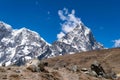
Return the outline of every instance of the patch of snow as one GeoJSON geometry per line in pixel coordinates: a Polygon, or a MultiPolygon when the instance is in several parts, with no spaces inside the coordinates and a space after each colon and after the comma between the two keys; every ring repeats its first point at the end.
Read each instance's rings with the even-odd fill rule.
{"type": "Polygon", "coordinates": [[[90,33],[90,29],[88,27],[85,31],[85,36],[86,36],[90,33]]]}
{"type": "Polygon", "coordinates": [[[22,50],[25,54],[26,55],[30,54],[29,53],[29,49],[28,46],[25,46],[23,50],[22,50]]]}
{"type": "Polygon", "coordinates": [[[52,46],[52,45],[47,42],[42,38],[40,39],[45,42],[46,42],[47,45],[52,46]]]}
{"type": "Polygon", "coordinates": [[[5,66],[7,66],[11,65],[11,61],[9,61],[5,63],[5,66]]]}
{"type": "Polygon", "coordinates": [[[71,52],[68,54],[75,54],[75,52],[71,52]]]}

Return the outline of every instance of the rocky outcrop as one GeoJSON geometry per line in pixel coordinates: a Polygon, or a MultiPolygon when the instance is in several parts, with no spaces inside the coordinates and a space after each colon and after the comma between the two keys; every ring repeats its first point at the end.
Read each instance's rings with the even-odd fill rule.
{"type": "Polygon", "coordinates": [[[33,59],[29,61],[26,63],[26,68],[31,71],[34,72],[42,72],[46,71],[44,67],[49,65],[48,64],[47,62],[41,62],[41,61],[37,59],[33,59]]]}

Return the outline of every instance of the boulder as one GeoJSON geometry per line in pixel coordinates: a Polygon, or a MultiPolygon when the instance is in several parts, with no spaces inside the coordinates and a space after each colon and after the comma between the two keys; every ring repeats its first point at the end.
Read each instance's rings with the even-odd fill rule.
{"type": "Polygon", "coordinates": [[[34,60],[31,60],[26,63],[26,67],[27,69],[32,71],[33,72],[41,72],[45,71],[44,67],[49,65],[48,64],[47,62],[41,62],[41,61],[37,59],[32,59],[34,60]]]}
{"type": "Polygon", "coordinates": [[[99,62],[95,61],[92,65],[91,63],[91,70],[95,72],[96,72],[97,76],[103,76],[101,77],[105,76],[106,73],[105,72],[103,68],[99,62]]]}

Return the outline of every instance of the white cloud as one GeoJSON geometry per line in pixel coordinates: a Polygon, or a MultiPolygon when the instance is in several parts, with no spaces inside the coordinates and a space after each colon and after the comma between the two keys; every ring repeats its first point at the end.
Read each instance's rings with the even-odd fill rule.
{"type": "Polygon", "coordinates": [[[61,31],[58,35],[57,33],[57,38],[59,39],[63,37],[64,36],[66,35],[62,32],[61,31]]]}
{"type": "MultiPolygon", "coordinates": [[[[62,24],[61,23],[62,28],[62,32],[61,30],[60,34],[61,32],[65,34],[73,30],[77,25],[81,23],[81,21],[79,17],[78,19],[75,15],[75,10],[72,10],[71,13],[69,13],[67,8],[62,9],[64,10],[58,10],[58,14],[61,20],[65,22],[62,24]]],[[[58,35],[59,35],[59,34],[58,33],[58,35]]]]}
{"type": "Polygon", "coordinates": [[[65,11],[65,14],[68,14],[68,9],[66,8],[62,9],[65,11]]]}
{"type": "Polygon", "coordinates": [[[47,12],[49,16],[50,12],[50,11],[47,12]]]}
{"type": "Polygon", "coordinates": [[[77,23],[77,24],[81,23],[80,18],[75,17],[75,10],[72,10],[70,14],[68,11],[69,10],[65,8],[62,10],[58,10],[58,14],[61,20],[66,21],[73,23],[77,23]]]}
{"type": "Polygon", "coordinates": [[[114,42],[114,47],[120,47],[120,39],[112,41],[114,42]]]}
{"type": "Polygon", "coordinates": [[[59,15],[61,20],[66,20],[66,18],[63,14],[63,12],[64,11],[60,10],[58,11],[58,15],[59,15]]]}
{"type": "Polygon", "coordinates": [[[62,28],[62,32],[67,33],[71,31],[75,28],[75,24],[74,24],[70,22],[66,22],[63,24],[61,24],[62,28]]]}
{"type": "Polygon", "coordinates": [[[72,14],[75,14],[75,10],[72,10],[72,14]]]}
{"type": "Polygon", "coordinates": [[[80,18],[75,17],[74,13],[75,15],[75,11],[73,10],[72,10],[72,14],[69,14],[68,17],[69,17],[68,21],[72,22],[76,24],[77,24],[81,23],[80,18]]]}

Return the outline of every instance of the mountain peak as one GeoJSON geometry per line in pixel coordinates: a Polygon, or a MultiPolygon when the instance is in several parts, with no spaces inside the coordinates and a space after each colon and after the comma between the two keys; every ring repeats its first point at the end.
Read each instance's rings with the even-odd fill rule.
{"type": "Polygon", "coordinates": [[[87,51],[99,49],[103,49],[103,46],[95,40],[95,39],[90,29],[87,27],[81,22],[80,24],[76,24],[76,27],[71,31],[67,33],[61,38],[59,38],[54,44],[53,42],[53,46],[52,49],[53,47],[53,52],[51,56],[60,55],[69,54],[75,52],[87,51]]]}
{"type": "Polygon", "coordinates": [[[25,27],[24,27],[19,30],[23,31],[31,31],[25,27]]]}
{"type": "Polygon", "coordinates": [[[12,27],[9,25],[1,21],[0,22],[0,29],[3,29],[12,30],[12,27]]]}
{"type": "Polygon", "coordinates": [[[27,37],[28,35],[32,37],[35,36],[33,37],[39,38],[43,41],[46,42],[47,45],[51,46],[51,44],[50,44],[43,39],[37,32],[31,30],[24,27],[18,30],[15,30],[16,35],[17,34],[21,34],[22,32],[22,35],[27,37]]]}
{"type": "Polygon", "coordinates": [[[24,64],[27,60],[32,59],[37,57],[46,51],[49,46],[47,42],[41,37],[40,38],[39,34],[26,28],[16,29],[14,31],[14,29],[9,32],[10,27],[11,29],[13,28],[5,23],[1,22],[0,25],[0,40],[1,38],[0,43],[0,55],[1,53],[0,60],[0,65],[5,64],[7,66],[11,64],[15,64],[20,65],[24,64]]]}
{"type": "Polygon", "coordinates": [[[89,28],[87,27],[81,22],[82,23],[76,24],[76,26],[73,30],[69,32],[64,36],[62,38],[58,39],[58,41],[63,42],[67,44],[72,44],[72,43],[75,37],[76,38],[83,38],[87,37],[87,34],[88,36],[91,32],[89,28]],[[66,41],[66,39],[67,39],[67,40],[66,41]]]}
{"type": "Polygon", "coordinates": [[[4,37],[8,36],[12,31],[12,27],[9,25],[1,21],[0,22],[0,40],[4,37]]]}

